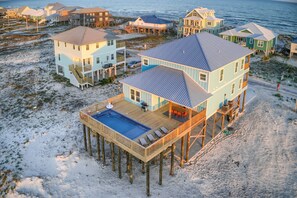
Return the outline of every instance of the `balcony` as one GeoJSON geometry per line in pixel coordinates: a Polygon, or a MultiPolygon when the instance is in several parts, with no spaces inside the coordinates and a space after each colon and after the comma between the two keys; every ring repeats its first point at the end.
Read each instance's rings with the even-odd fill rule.
{"type": "Polygon", "coordinates": [[[116,46],[117,50],[119,48],[123,48],[127,45],[125,45],[125,41],[118,41],[116,42],[116,46]]]}
{"type": "Polygon", "coordinates": [[[243,88],[244,88],[248,85],[248,81],[246,79],[244,82],[243,80],[242,87],[243,88]]]}
{"type": "Polygon", "coordinates": [[[168,104],[157,110],[144,112],[138,106],[126,101],[123,94],[119,95],[102,102],[92,105],[80,111],[80,121],[85,125],[91,129],[94,133],[98,133],[108,141],[114,143],[118,146],[144,162],[148,162],[181,138],[194,128],[204,121],[206,117],[206,109],[198,113],[193,111],[193,117],[189,120],[182,122],[172,119],[164,114],[169,110],[168,104]],[[114,110],[152,129],[133,140],[128,138],[120,133],[108,127],[99,121],[95,119],[91,116],[105,110],[108,102],[112,102],[114,110]],[[162,137],[145,147],[139,143],[139,137],[145,137],[148,133],[153,134],[154,131],[161,127],[166,127],[169,131],[168,133],[163,135],[162,137]]]}
{"type": "Polygon", "coordinates": [[[117,63],[119,63],[124,62],[125,58],[124,55],[117,53],[117,59],[116,57],[117,63]]]}

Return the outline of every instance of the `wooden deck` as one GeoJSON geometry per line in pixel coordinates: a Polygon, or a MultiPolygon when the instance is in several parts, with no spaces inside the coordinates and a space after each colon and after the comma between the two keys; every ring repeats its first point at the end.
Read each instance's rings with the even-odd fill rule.
{"type": "MultiPolygon", "coordinates": [[[[174,119],[168,119],[170,118],[163,114],[168,110],[168,106],[165,106],[156,111],[152,112],[151,111],[143,112],[141,108],[124,100],[124,99],[122,94],[115,97],[88,107],[80,111],[80,121],[95,134],[97,133],[106,139],[105,140],[115,144],[122,149],[128,152],[137,158],[146,163],[158,155],[187,134],[196,126],[205,121],[206,117],[206,112],[205,110],[199,113],[194,113],[191,119],[184,122],[180,122],[174,119]],[[165,126],[169,131],[169,133],[158,139],[155,135],[156,141],[152,142],[146,147],[139,144],[139,137],[134,140],[129,139],[118,132],[110,128],[92,117],[94,114],[104,110],[108,102],[112,102],[114,110],[138,122],[151,128],[152,129],[140,137],[145,137],[149,133],[153,134],[155,130],[165,126]]],[[[146,142],[149,142],[148,138],[146,142]]]]}

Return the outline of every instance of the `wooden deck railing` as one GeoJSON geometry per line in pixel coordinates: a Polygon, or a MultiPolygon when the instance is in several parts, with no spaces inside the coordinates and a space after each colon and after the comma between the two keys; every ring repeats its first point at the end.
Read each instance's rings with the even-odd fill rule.
{"type": "Polygon", "coordinates": [[[201,122],[205,120],[206,116],[206,110],[202,111],[193,117],[192,118],[192,127],[190,120],[183,123],[178,127],[170,132],[147,147],[144,147],[138,143],[124,136],[118,132],[108,127],[102,123],[96,120],[91,116],[104,108],[109,102],[114,103],[118,102],[124,99],[124,94],[119,95],[104,101],[97,104],[92,105],[80,111],[80,121],[88,127],[94,132],[98,133],[103,136],[104,136],[106,140],[114,143],[118,146],[127,151],[139,159],[145,162],[149,161],[158,155],[162,151],[166,149],[185,135],[194,127],[201,123],[201,122]]]}
{"type": "Polygon", "coordinates": [[[248,63],[245,63],[244,67],[245,71],[247,69],[249,69],[250,65],[249,61],[248,63]]]}
{"type": "Polygon", "coordinates": [[[242,88],[244,88],[248,85],[248,81],[246,80],[247,81],[243,81],[242,86],[242,88]]]}
{"type": "Polygon", "coordinates": [[[121,48],[126,46],[126,45],[125,41],[117,41],[116,44],[116,48],[121,48]]]}

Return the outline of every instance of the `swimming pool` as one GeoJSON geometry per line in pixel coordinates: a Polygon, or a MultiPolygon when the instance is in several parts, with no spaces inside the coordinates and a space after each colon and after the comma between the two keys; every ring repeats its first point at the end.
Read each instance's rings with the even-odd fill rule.
{"type": "Polygon", "coordinates": [[[96,114],[92,116],[95,119],[101,122],[107,126],[127,137],[132,140],[136,138],[150,130],[152,130],[150,128],[143,125],[111,109],[109,109],[102,112],[96,114]]]}

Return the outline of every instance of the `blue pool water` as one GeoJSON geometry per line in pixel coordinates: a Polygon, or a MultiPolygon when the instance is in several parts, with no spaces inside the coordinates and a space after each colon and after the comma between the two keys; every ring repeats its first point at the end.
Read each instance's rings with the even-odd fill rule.
{"type": "Polygon", "coordinates": [[[113,110],[109,109],[92,116],[95,119],[101,122],[107,126],[127,137],[132,140],[136,138],[145,133],[151,129],[127,117],[113,110]]]}

